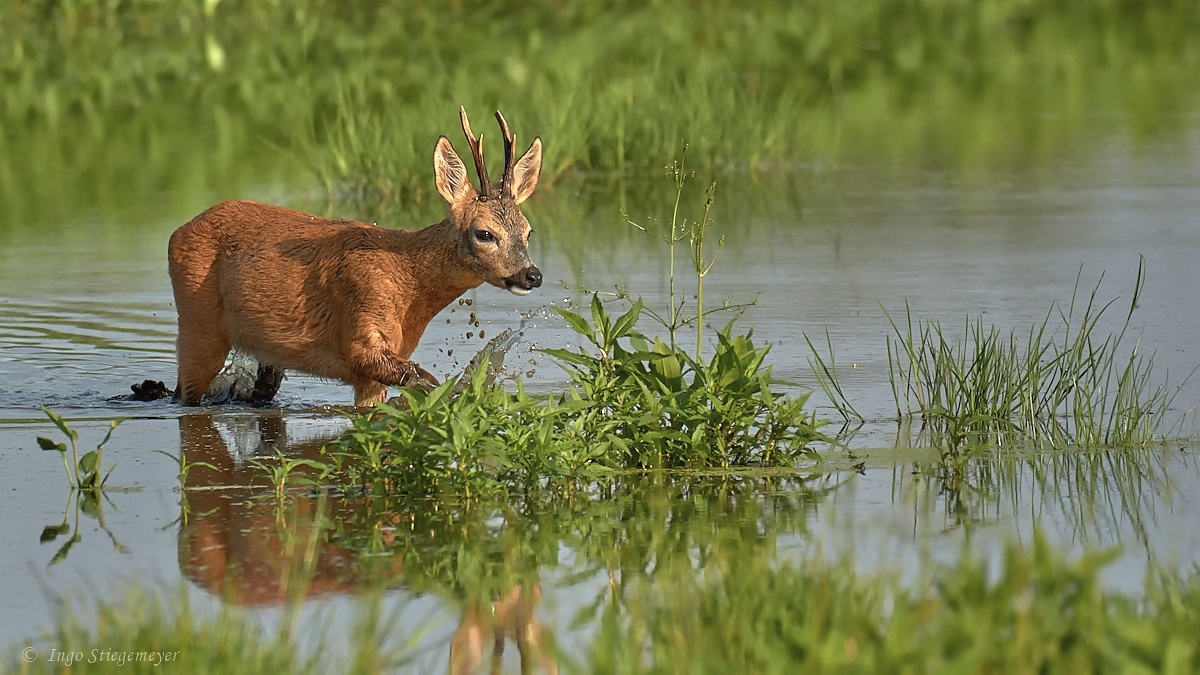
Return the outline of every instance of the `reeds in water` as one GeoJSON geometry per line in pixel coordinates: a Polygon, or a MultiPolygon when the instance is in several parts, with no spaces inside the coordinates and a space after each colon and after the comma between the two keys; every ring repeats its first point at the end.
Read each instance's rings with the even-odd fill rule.
{"type": "Polygon", "coordinates": [[[1084,301],[1080,300],[1078,279],[1068,307],[1052,306],[1043,320],[1023,334],[986,325],[980,317],[965,320],[963,338],[956,342],[948,338],[939,321],[915,320],[907,303],[904,317],[899,321],[887,315],[894,333],[888,340],[889,376],[899,418],[921,417],[925,430],[956,448],[972,437],[999,440],[1023,438],[1040,445],[1096,447],[1143,447],[1167,434],[1167,414],[1178,388],[1152,379],[1154,355],[1143,350],[1139,340],[1128,340],[1133,317],[1146,282],[1145,260],[1140,259],[1133,291],[1125,317],[1115,332],[1102,334],[1102,321],[1119,299],[1099,303],[1099,281],[1084,301]]]}

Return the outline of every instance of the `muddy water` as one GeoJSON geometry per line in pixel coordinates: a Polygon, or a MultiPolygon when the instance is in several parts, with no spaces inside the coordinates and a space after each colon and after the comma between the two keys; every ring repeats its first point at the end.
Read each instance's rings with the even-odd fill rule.
{"type": "MultiPolygon", "coordinates": [[[[983,549],[1041,526],[1069,549],[1121,544],[1126,552],[1108,572],[1113,587],[1137,588],[1147,563],[1174,566],[1200,559],[1200,476],[1193,444],[1138,453],[1067,453],[978,466],[971,485],[943,481],[931,472],[928,452],[898,449],[884,348],[888,327],[883,309],[939,319],[952,331],[968,313],[1020,331],[1044,317],[1052,302],[1069,302],[1078,274],[1086,292],[1104,275],[1100,298],[1129,298],[1140,253],[1147,261],[1149,279],[1134,321],[1140,348],[1155,353],[1158,371],[1176,383],[1200,361],[1200,136],[1132,148],[1112,140],[1069,162],[976,173],[903,171],[869,165],[799,170],[776,179],[742,175],[721,178],[715,231],[729,240],[705,289],[709,301],[759,299],[741,321],[773,347],[774,372],[803,389],[813,384],[802,335],[831,336],[849,396],[871,422],[850,443],[868,462],[860,475],[837,458],[805,480],[766,484],[747,479],[742,500],[704,488],[706,508],[692,513],[679,486],[629,485],[612,501],[647,533],[689,522],[692,551],[706,549],[705,531],[744,532],[723,555],[854,555],[858,565],[919,571],[924,560],[956,556],[967,533],[983,549]]],[[[183,579],[201,599],[230,582],[219,570],[242,568],[237,603],[273,622],[280,593],[277,558],[287,552],[272,538],[278,512],[260,496],[266,481],[251,460],[262,452],[310,453],[342,429],[342,420],[321,408],[351,402],[349,387],[297,375],[285,381],[276,410],[183,411],[168,404],[112,400],[146,377],[173,383],[174,314],[164,262],[169,232],[217,197],[206,193],[168,200],[131,194],[144,208],[104,214],[76,204],[71,218],[14,224],[0,232],[0,565],[0,642],[10,645],[47,623],[58,598],[109,596],[132,581],[172,588],[183,579]],[[57,457],[36,450],[35,436],[56,434],[38,408],[45,404],[76,421],[85,447],[101,438],[108,418],[125,417],[104,458],[114,468],[101,518],[74,512],[57,457]],[[220,487],[192,493],[184,520],[177,465],[155,449],[214,465],[187,477],[191,487],[220,487]],[[64,520],[81,536],[59,561],[55,559],[67,536],[39,544],[41,529],[64,520]]],[[[480,560],[504,559],[505,545],[535,536],[523,523],[538,510],[447,515],[428,505],[342,504],[333,517],[361,524],[321,549],[311,617],[346,611],[345,593],[364,585],[388,586],[391,606],[413,622],[435,626],[428,638],[444,664],[444,645],[478,613],[460,579],[438,577],[446,551],[410,533],[471,534],[480,560]],[[408,546],[404,569],[372,568],[368,537],[408,546]]],[[[663,249],[621,223],[616,192],[589,201],[599,205],[560,223],[538,222],[534,256],[551,280],[606,290],[619,281],[660,308],[668,296],[663,249]]],[[[566,625],[607,588],[614,571],[636,578],[645,568],[607,559],[613,551],[583,535],[612,512],[569,510],[511,569],[478,588],[541,586],[537,615],[546,625],[566,625]]],[[[554,282],[526,299],[481,287],[432,323],[415,359],[440,376],[461,369],[486,339],[519,324],[519,313],[577,296],[554,282]]],[[[527,350],[572,342],[563,325],[539,315],[509,359],[538,390],[555,390],[563,375],[527,350]]],[[[1200,401],[1200,377],[1183,385],[1172,413],[1180,415],[1200,401]]],[[[625,202],[630,217],[659,212],[672,196],[665,180],[654,205],[625,202]]],[[[287,515],[301,524],[316,506],[298,498],[287,515]]],[[[1184,433],[1196,437],[1195,415],[1184,420],[1184,433]]],[[[638,560],[660,559],[666,552],[647,549],[638,560]]]]}

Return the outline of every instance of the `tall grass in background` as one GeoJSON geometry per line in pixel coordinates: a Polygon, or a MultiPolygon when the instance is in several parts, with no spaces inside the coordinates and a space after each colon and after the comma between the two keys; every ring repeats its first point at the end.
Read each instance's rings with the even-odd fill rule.
{"type": "Polygon", "coordinates": [[[689,139],[696,167],[771,169],[860,159],[964,168],[1048,161],[1087,147],[1099,126],[1137,137],[1183,127],[1198,95],[1191,82],[1200,60],[1200,22],[1190,1],[1073,3],[990,0],[968,3],[892,0],[873,3],[767,0],[750,7],[726,0],[633,2],[411,3],[223,0],[180,4],[145,0],[38,3],[4,0],[0,2],[0,201],[10,213],[30,212],[84,189],[101,200],[128,184],[225,184],[316,184],[329,195],[378,199],[429,195],[429,154],[437,134],[456,135],[455,107],[462,104],[482,117],[500,107],[524,141],[539,133],[547,140],[547,181],[576,172],[636,174],[659,168],[682,136],[689,139]]]}

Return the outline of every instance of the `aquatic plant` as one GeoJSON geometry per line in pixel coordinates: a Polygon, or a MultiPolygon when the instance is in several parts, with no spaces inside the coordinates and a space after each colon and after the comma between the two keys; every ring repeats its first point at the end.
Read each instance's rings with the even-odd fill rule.
{"type": "Polygon", "coordinates": [[[790,673],[863,672],[1194,672],[1200,668],[1200,652],[1192,645],[1200,623],[1200,578],[1168,576],[1147,581],[1144,599],[1105,591],[1099,575],[1113,557],[1112,551],[1093,552],[1069,562],[1039,534],[1028,549],[1011,543],[995,565],[967,553],[954,563],[933,566],[914,587],[883,575],[869,576],[856,573],[852,564],[833,565],[820,559],[773,565],[766,559],[741,561],[704,576],[683,576],[642,587],[627,597],[624,611],[604,615],[592,649],[577,664],[590,672],[790,673]]]}
{"type": "MultiPolygon", "coordinates": [[[[622,570],[644,570],[629,580],[617,573],[596,603],[581,608],[574,626],[595,628],[576,652],[556,654],[568,671],[601,673],[724,672],[788,673],[793,672],[1194,672],[1200,668],[1200,651],[1192,644],[1200,626],[1200,576],[1169,574],[1148,577],[1138,597],[1105,589],[1100,579],[1114,552],[1092,552],[1071,560],[1036,533],[1029,547],[1009,543],[999,560],[988,560],[966,549],[955,562],[933,565],[915,581],[904,583],[888,572],[862,573],[851,564],[833,564],[818,555],[775,565],[770,551],[748,539],[739,556],[709,556],[703,573],[688,567],[686,573],[656,558],[674,574],[647,574],[645,560],[632,550],[622,570]]],[[[84,654],[70,665],[98,672],[186,672],[193,673],[328,672],[334,662],[339,672],[364,673],[421,668],[420,634],[403,628],[404,607],[386,612],[377,593],[369,595],[353,608],[357,624],[335,635],[323,630],[301,638],[286,620],[272,633],[230,606],[202,607],[187,589],[164,593],[133,587],[116,599],[99,601],[87,610],[65,602],[31,664],[18,644],[0,665],[12,672],[59,672],[67,655],[84,654]],[[98,644],[112,653],[172,654],[170,662],[131,657],[86,663],[98,644]],[[61,662],[48,662],[52,645],[61,662]]],[[[453,567],[470,576],[481,570],[460,561],[453,567]]],[[[658,537],[666,549],[672,548],[670,537],[658,537]]]]}
{"type": "Polygon", "coordinates": [[[732,466],[791,466],[801,457],[817,458],[807,445],[823,438],[816,430],[823,423],[802,409],[809,395],[787,396],[772,388],[777,383],[765,361],[770,348],[754,347],[751,331],[735,336],[730,323],[720,333],[712,358],[705,362],[657,338],[652,342],[635,330],[642,307],[640,299],[624,314],[611,321],[596,294],[591,303],[592,323],[579,314],[559,309],[571,328],[590,343],[593,350],[544,349],[567,369],[571,377],[571,400],[588,404],[579,414],[583,425],[594,424],[593,441],[625,458],[624,465],[640,468],[728,468],[732,466]]]}
{"type": "MultiPolygon", "coordinates": [[[[1079,446],[1142,447],[1160,440],[1172,427],[1167,413],[1180,386],[1152,380],[1154,355],[1145,353],[1136,341],[1131,347],[1126,339],[1147,278],[1145,262],[1141,257],[1127,312],[1114,333],[1103,333],[1105,314],[1118,301],[1098,302],[1099,280],[1084,302],[1080,300],[1078,276],[1070,303],[1064,308],[1053,304],[1044,319],[1023,334],[984,324],[982,317],[965,320],[961,339],[951,340],[937,320],[915,320],[908,304],[900,321],[887,314],[893,334],[887,341],[890,380],[899,420],[919,418],[928,441],[944,446],[951,455],[970,444],[1011,443],[1018,439],[1054,447],[1079,446]]],[[[815,373],[826,393],[847,418],[853,410],[837,380],[836,372],[809,341],[815,373]]]]}
{"type": "Polygon", "coordinates": [[[652,344],[634,330],[641,307],[639,301],[626,313],[613,319],[596,296],[592,297],[593,322],[563,309],[569,325],[601,350],[599,354],[561,349],[545,350],[572,374],[569,393],[547,398],[533,397],[518,382],[515,393],[492,384],[481,367],[457,396],[451,395],[458,383],[452,379],[428,393],[403,389],[403,407],[377,405],[380,414],[352,416],[352,426],[330,455],[336,466],[332,479],[347,478],[377,493],[435,494],[451,492],[472,496],[524,487],[573,485],[598,480],[616,471],[674,468],[789,467],[802,457],[814,457],[810,444],[823,438],[817,430],[822,423],[803,409],[808,396],[791,397],[774,390],[769,367],[763,366],[768,349],[755,347],[749,335],[733,335],[728,328],[721,333],[712,359],[704,363],[658,339],[652,344]]]}
{"type": "MultiPolygon", "coordinates": [[[[679,210],[686,185],[691,177],[686,168],[688,144],[686,140],[681,143],[679,158],[670,165],[668,173],[675,187],[675,197],[667,226],[660,228],[648,227],[631,220],[627,214],[623,214],[624,220],[636,229],[662,241],[668,249],[668,307],[663,314],[648,309],[648,314],[667,330],[670,346],[674,349],[678,348],[677,333],[689,324],[695,327],[696,361],[701,358],[704,323],[708,314],[719,312],[736,312],[753,303],[731,306],[727,300],[721,307],[706,312],[704,308],[704,280],[712,270],[720,250],[726,244],[723,236],[718,239],[717,248],[711,259],[706,259],[705,241],[711,222],[711,211],[715,198],[717,184],[714,180],[706,190],[703,213],[699,219],[689,221],[679,210]],[[685,313],[686,299],[677,300],[676,285],[676,245],[687,240],[696,281],[695,287],[696,307],[694,314],[685,313]]],[[[618,297],[628,297],[624,294],[618,292],[618,297]]]]}
{"type": "Polygon", "coordinates": [[[59,673],[64,671],[102,673],[152,673],[175,672],[202,674],[251,673],[372,673],[402,671],[418,659],[412,640],[391,632],[396,618],[381,611],[381,598],[367,598],[358,604],[350,643],[300,635],[286,622],[273,632],[237,608],[225,605],[211,607],[197,599],[186,587],[170,590],[132,586],[113,600],[101,600],[93,605],[67,600],[57,613],[52,629],[40,640],[0,667],[5,672],[59,673]]]}
{"type": "Polygon", "coordinates": [[[44,526],[38,541],[44,544],[51,542],[64,535],[70,535],[51,558],[48,565],[53,565],[65,559],[74,545],[81,541],[80,520],[81,513],[95,518],[101,530],[107,533],[116,551],[123,551],[124,547],[105,523],[103,505],[104,489],[113,468],[102,475],[103,451],[113,432],[123,420],[111,420],[106,434],[95,449],[80,456],[77,451],[78,433],[58,412],[42,407],[43,411],[61,432],[68,437],[71,461],[67,460],[68,444],[54,441],[48,437],[38,436],[36,440],[42,450],[60,452],[67,480],[71,488],[62,523],[44,526]],[[70,515],[74,511],[74,523],[72,527],[70,515]]]}
{"type": "Polygon", "coordinates": [[[37,437],[37,442],[42,450],[60,452],[68,482],[74,490],[86,491],[96,493],[103,489],[111,470],[101,478],[103,449],[110,439],[113,432],[122,420],[114,420],[110,422],[107,433],[94,450],[87,452],[80,456],[77,450],[78,433],[70,427],[62,416],[48,408],[42,407],[44,412],[68,439],[72,462],[68,465],[67,456],[68,445],[43,436],[37,437]]]}

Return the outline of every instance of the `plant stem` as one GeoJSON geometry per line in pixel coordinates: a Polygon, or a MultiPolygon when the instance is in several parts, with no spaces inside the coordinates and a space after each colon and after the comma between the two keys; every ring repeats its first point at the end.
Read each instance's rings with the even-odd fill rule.
{"type": "Polygon", "coordinates": [[[676,329],[678,325],[678,310],[675,303],[675,248],[679,238],[678,233],[678,213],[684,185],[686,181],[684,170],[687,146],[686,141],[682,146],[680,160],[675,166],[674,175],[677,190],[671,220],[669,254],[669,285],[670,319],[669,331],[672,349],[677,348],[676,335],[676,329]]]}
{"type": "Polygon", "coordinates": [[[692,233],[692,240],[693,266],[696,274],[697,284],[697,300],[696,359],[700,362],[702,355],[702,340],[704,320],[703,289],[703,281],[716,258],[706,266],[704,256],[704,241],[717,184],[714,180],[706,191],[706,198],[704,212],[701,220],[692,233]]]}

